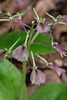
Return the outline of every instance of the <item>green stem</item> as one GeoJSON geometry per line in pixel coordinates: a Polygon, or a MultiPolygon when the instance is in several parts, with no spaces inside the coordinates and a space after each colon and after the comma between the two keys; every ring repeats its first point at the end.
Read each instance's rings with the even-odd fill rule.
{"type": "Polygon", "coordinates": [[[10,53],[13,47],[18,43],[21,38],[20,38],[9,48],[8,53],[10,53]]]}
{"type": "Polygon", "coordinates": [[[0,21],[10,21],[10,19],[0,19],[0,21]]]}
{"type": "MultiPolygon", "coordinates": [[[[25,79],[26,81],[26,67],[27,61],[24,61],[23,64],[22,75],[21,88],[20,96],[20,100],[27,100],[27,93],[25,79]]],[[[27,46],[27,47],[29,51],[31,39],[34,26],[34,22],[32,22],[32,27],[30,31],[30,35],[29,33],[30,37],[28,41],[27,46]]],[[[27,41],[26,40],[26,42],[27,42],[27,41]]]]}
{"type": "Polygon", "coordinates": [[[32,21],[32,26],[29,34],[29,38],[27,46],[28,47],[28,51],[29,51],[31,43],[32,34],[34,26],[34,21],[32,21]]]}
{"type": "Polygon", "coordinates": [[[39,17],[35,9],[33,8],[35,15],[36,13],[37,21],[39,21],[39,17]]]}
{"type": "Polygon", "coordinates": [[[22,73],[22,77],[21,86],[20,99],[21,100],[27,100],[27,96],[26,93],[27,95],[26,86],[26,82],[25,84],[26,76],[26,67],[27,61],[24,61],[23,64],[22,73]]]}
{"type": "Polygon", "coordinates": [[[24,46],[27,46],[27,42],[29,35],[29,30],[26,36],[26,39],[24,43],[24,46]]]}
{"type": "Polygon", "coordinates": [[[31,54],[33,62],[33,67],[35,67],[36,66],[33,54],[33,52],[31,50],[31,54]]]}
{"type": "Polygon", "coordinates": [[[47,60],[42,57],[38,55],[36,56],[43,60],[46,64],[48,67],[48,64],[47,60]]]}

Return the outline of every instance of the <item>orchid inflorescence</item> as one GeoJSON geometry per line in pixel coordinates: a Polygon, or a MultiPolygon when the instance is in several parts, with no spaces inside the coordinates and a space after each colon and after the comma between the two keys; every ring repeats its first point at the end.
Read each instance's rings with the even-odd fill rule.
{"type": "MultiPolygon", "coordinates": [[[[22,17],[26,12],[19,14],[18,12],[16,15],[10,16],[12,15],[8,12],[5,14],[8,16],[5,20],[4,18],[0,19],[0,21],[15,21],[21,24],[23,28],[27,34],[26,39],[23,45],[18,46],[15,50],[12,51],[12,49],[17,43],[20,39],[19,39],[11,46],[9,50],[5,49],[6,50],[0,50],[0,63],[3,61],[4,57],[8,57],[8,55],[12,52],[13,57],[17,60],[21,62],[25,62],[25,61],[27,62],[29,57],[29,53],[30,45],[33,44],[39,44],[52,46],[54,48],[62,55],[60,56],[66,56],[67,50],[67,49],[64,48],[59,45],[57,45],[59,44],[53,41],[53,37],[52,37],[50,33],[50,35],[51,41],[52,39],[52,44],[41,43],[39,42],[34,42],[35,38],[39,35],[37,34],[41,34],[44,33],[42,34],[48,33],[52,32],[51,31],[50,25],[54,25],[55,28],[55,25],[59,23],[60,24],[67,24],[67,17],[66,15],[62,16],[58,16],[55,18],[49,14],[45,11],[46,14],[53,19],[53,22],[49,23],[51,22],[48,23],[45,18],[42,19],[41,17],[40,19],[35,9],[33,7],[34,12],[36,16],[37,17],[33,17],[37,20],[36,31],[37,31],[35,35],[34,35],[32,39],[32,35],[34,30],[34,21],[32,21],[32,26],[30,30],[28,32],[27,29],[24,27],[27,26],[22,21],[22,17]]],[[[44,75],[42,71],[39,70],[35,63],[33,52],[31,50],[31,56],[33,61],[33,65],[31,69],[32,69],[31,76],[30,75],[30,80],[32,83],[33,84],[40,85],[40,84],[45,82],[45,80],[46,80],[44,75]]],[[[59,76],[64,72],[65,72],[65,70],[54,64],[49,62],[39,55],[37,53],[36,56],[43,60],[46,65],[46,67],[47,67],[55,71],[59,76]]],[[[16,0],[16,1],[18,5],[18,0],[16,0]]],[[[20,4],[21,4],[21,0],[20,0],[20,4]]]]}

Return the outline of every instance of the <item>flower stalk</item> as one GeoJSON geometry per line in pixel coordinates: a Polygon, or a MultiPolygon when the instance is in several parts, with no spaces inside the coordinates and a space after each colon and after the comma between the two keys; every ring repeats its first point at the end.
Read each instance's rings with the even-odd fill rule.
{"type": "MultiPolygon", "coordinates": [[[[26,89],[26,83],[25,83],[25,80],[26,80],[26,64],[27,64],[27,60],[23,62],[23,68],[22,69],[21,91],[20,91],[20,100],[27,100],[27,89],[26,89]]],[[[32,27],[29,33],[28,33],[25,41],[25,45],[27,44],[28,51],[30,49],[30,42],[31,42],[32,32],[33,32],[33,28],[34,28],[34,22],[32,22],[32,27]],[[29,37],[29,39],[27,43],[28,36],[29,37]],[[29,34],[29,35],[28,35],[29,34]],[[30,37],[29,36],[30,36],[30,37]]]]}
{"type": "Polygon", "coordinates": [[[34,21],[32,21],[32,25],[31,29],[29,33],[29,39],[27,44],[28,50],[28,52],[30,48],[32,35],[34,26],[34,21]]]}
{"type": "Polygon", "coordinates": [[[26,67],[27,61],[24,61],[23,63],[22,74],[21,87],[20,96],[20,100],[27,100],[27,94],[26,96],[27,93],[25,79],[26,81],[26,67]]]}

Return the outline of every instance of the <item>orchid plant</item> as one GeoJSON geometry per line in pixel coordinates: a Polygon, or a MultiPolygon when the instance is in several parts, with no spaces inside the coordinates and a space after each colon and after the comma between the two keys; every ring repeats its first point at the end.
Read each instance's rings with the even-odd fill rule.
{"type": "MultiPolygon", "coordinates": [[[[34,27],[35,22],[33,21],[32,20],[32,25],[31,27],[23,23],[22,20],[23,15],[27,14],[26,13],[26,12],[20,14],[20,13],[15,14],[17,15],[10,16],[12,15],[8,12],[6,13],[7,17],[8,18],[4,18],[0,19],[0,21],[10,21],[10,22],[14,21],[21,24],[23,28],[26,33],[26,37],[23,44],[18,46],[17,48],[13,50],[13,49],[18,42],[19,42],[20,38],[15,41],[15,42],[9,49],[5,48],[4,50],[0,49],[0,63],[2,63],[4,59],[5,58],[10,57],[11,52],[13,57],[14,58],[19,61],[22,62],[22,73],[21,84],[20,93],[19,100],[27,100],[27,91],[26,91],[27,89],[25,81],[26,79],[26,67],[28,60],[30,56],[32,57],[33,65],[30,69],[32,69],[31,75],[30,76],[30,80],[32,84],[40,85],[41,84],[45,82],[46,80],[44,75],[42,71],[38,69],[38,65],[37,67],[35,61],[34,57],[34,54],[32,50],[30,53],[30,48],[32,44],[45,45],[55,48],[61,55],[62,57],[65,56],[66,56],[67,50],[67,49],[64,48],[59,45],[57,45],[59,44],[55,42],[54,43],[53,38],[51,34],[52,30],[51,32],[51,27],[49,26],[53,25],[55,27],[56,24],[67,24],[67,17],[66,15],[62,16],[57,16],[56,18],[49,14],[45,11],[46,14],[53,19],[53,22],[47,22],[45,18],[42,19],[41,17],[40,19],[35,9],[33,7],[34,14],[35,12],[36,17],[34,17],[37,21],[35,30],[34,27]],[[51,44],[44,43],[40,42],[35,42],[35,40],[39,34],[44,34],[44,36],[47,32],[49,35],[50,40],[51,38],[51,44]],[[25,26],[26,26],[31,29],[27,30],[25,26]],[[34,36],[33,35],[34,31],[36,32],[34,36]]],[[[49,62],[38,54],[36,52],[35,54],[36,56],[42,60],[43,60],[46,65],[46,67],[47,67],[55,71],[59,76],[64,72],[65,72],[65,70],[61,68],[58,67],[60,66],[55,65],[51,62],[49,62]]],[[[18,0],[15,1],[18,3],[18,0]]],[[[21,1],[20,3],[22,4],[21,1]]],[[[23,37],[22,38],[23,40],[23,37]]]]}

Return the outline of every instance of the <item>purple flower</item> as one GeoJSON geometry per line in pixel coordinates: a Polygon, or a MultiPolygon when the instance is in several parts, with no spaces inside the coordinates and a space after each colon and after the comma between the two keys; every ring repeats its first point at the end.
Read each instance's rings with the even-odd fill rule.
{"type": "Polygon", "coordinates": [[[45,33],[50,31],[50,26],[47,24],[49,23],[43,22],[44,23],[40,22],[37,24],[36,30],[37,28],[37,32],[41,33],[45,33]]]}
{"type": "Polygon", "coordinates": [[[64,15],[60,17],[59,20],[61,20],[65,23],[67,23],[67,15],[64,15]]]}
{"type": "Polygon", "coordinates": [[[42,23],[43,22],[39,22],[36,27],[37,32],[36,33],[32,40],[31,39],[31,43],[32,43],[39,33],[46,33],[50,31],[50,25],[49,27],[48,23],[44,22],[42,23]]]}
{"type": "Polygon", "coordinates": [[[53,46],[56,50],[57,49],[58,52],[63,56],[63,55],[66,56],[67,50],[67,49],[64,48],[59,45],[55,44],[53,44],[53,46]]]}
{"type": "Polygon", "coordinates": [[[40,84],[45,82],[45,77],[42,71],[38,70],[39,69],[34,69],[31,74],[30,79],[30,80],[32,83],[33,84],[40,85],[40,84]]]}
{"type": "Polygon", "coordinates": [[[28,49],[24,46],[20,46],[16,48],[13,52],[13,57],[19,61],[21,61],[22,62],[27,60],[29,56],[29,54],[28,49]]]}
{"type": "Polygon", "coordinates": [[[22,0],[15,0],[16,2],[16,4],[20,5],[24,5],[23,4],[22,0]]]}
{"type": "Polygon", "coordinates": [[[55,72],[56,70],[56,73],[60,76],[64,71],[65,73],[65,70],[61,68],[56,65],[52,64],[51,66],[49,63],[48,67],[54,70],[55,72]]]}
{"type": "Polygon", "coordinates": [[[2,62],[6,53],[6,51],[0,50],[0,64],[2,62]]]}

